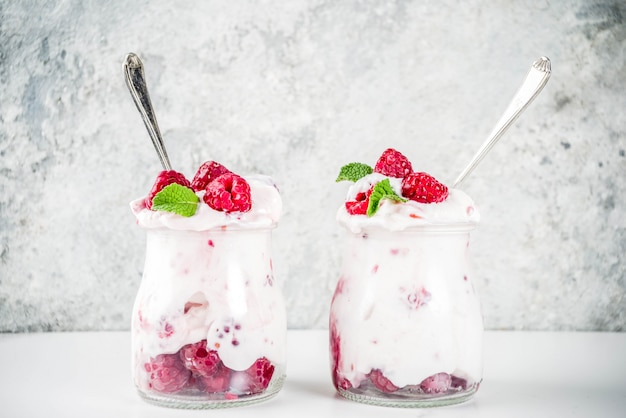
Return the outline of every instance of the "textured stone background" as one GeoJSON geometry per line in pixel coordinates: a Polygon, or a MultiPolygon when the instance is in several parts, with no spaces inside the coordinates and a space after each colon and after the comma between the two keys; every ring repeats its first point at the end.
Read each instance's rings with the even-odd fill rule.
{"type": "Polygon", "coordinates": [[[202,160],[216,159],[239,173],[264,172],[276,178],[285,199],[285,216],[275,234],[275,267],[287,300],[290,327],[325,327],[331,294],[338,274],[343,233],[333,219],[348,185],[333,182],[339,166],[353,160],[372,163],[388,145],[402,150],[417,168],[451,182],[483,141],[535,59],[544,54],[552,59],[553,75],[545,90],[463,186],[480,206],[484,222],[473,236],[474,263],[488,329],[589,330],[623,331],[626,327],[626,5],[621,0],[523,1],[487,0],[397,1],[181,1],[105,2],[69,0],[4,2],[0,4],[0,331],[127,329],[133,300],[141,278],[145,236],[135,225],[127,202],[146,193],[161,167],[122,78],[121,64],[127,52],[136,52],[144,62],[152,98],[174,167],[191,177],[202,160]]]}

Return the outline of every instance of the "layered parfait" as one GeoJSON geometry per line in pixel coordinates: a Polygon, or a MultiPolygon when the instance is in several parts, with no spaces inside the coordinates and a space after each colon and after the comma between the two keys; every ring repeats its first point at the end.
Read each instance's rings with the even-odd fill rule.
{"type": "Polygon", "coordinates": [[[224,406],[263,399],[276,393],[282,385],[285,369],[286,316],[281,292],[274,278],[271,253],[271,230],[276,224],[282,212],[282,203],[278,190],[271,178],[261,175],[239,176],[218,162],[208,161],[199,167],[191,182],[180,172],[169,170],[160,172],[147,196],[130,203],[138,225],[147,231],[146,257],[142,281],[135,303],[132,319],[133,375],[136,386],[143,397],[164,405],[191,408],[224,406]]]}
{"type": "Polygon", "coordinates": [[[337,180],[353,182],[337,215],[338,222],[349,231],[341,273],[332,302],[330,316],[330,347],[332,380],[338,392],[347,398],[367,403],[424,406],[459,402],[468,398],[477,390],[482,378],[482,319],[478,298],[474,289],[469,258],[469,233],[479,221],[479,214],[472,200],[461,190],[449,188],[427,173],[415,171],[410,161],[397,150],[387,148],[373,167],[360,163],[350,163],[342,168],[337,180]]]}

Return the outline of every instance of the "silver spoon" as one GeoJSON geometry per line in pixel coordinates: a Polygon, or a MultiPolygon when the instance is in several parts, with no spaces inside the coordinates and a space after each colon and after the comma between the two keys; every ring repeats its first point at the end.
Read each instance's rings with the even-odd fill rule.
{"type": "Polygon", "coordinates": [[[171,165],[166,151],[149,95],[147,87],[142,63],[138,56],[134,53],[130,53],[126,56],[123,67],[127,86],[136,105],[140,113],[158,155],[164,170],[171,170],[171,165]]]}
{"type": "Polygon", "coordinates": [[[550,60],[546,57],[541,57],[533,63],[524,81],[511,101],[509,105],[488,137],[469,163],[457,178],[453,184],[453,188],[460,184],[479,163],[493,146],[541,91],[549,79],[551,72],[551,65],[550,60]]]}

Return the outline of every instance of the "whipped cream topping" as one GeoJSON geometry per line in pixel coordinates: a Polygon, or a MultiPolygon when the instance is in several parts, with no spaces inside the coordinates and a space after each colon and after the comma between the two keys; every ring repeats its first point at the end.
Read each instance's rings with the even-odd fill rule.
{"type": "Polygon", "coordinates": [[[247,212],[236,212],[228,213],[214,210],[202,200],[204,191],[196,192],[200,200],[195,214],[189,218],[173,213],[162,211],[154,211],[147,208],[145,204],[145,198],[136,199],[130,203],[131,210],[135,215],[139,226],[149,229],[158,228],[167,228],[175,230],[181,230],[202,231],[220,227],[259,228],[275,226],[282,213],[282,201],[278,189],[270,176],[258,175],[243,176],[249,184],[251,189],[252,209],[247,212]]]}
{"type": "MultiPolygon", "coordinates": [[[[376,227],[394,231],[399,231],[412,227],[457,224],[475,224],[479,222],[480,216],[472,199],[461,190],[449,188],[447,199],[439,203],[422,203],[411,200],[404,202],[397,202],[387,199],[381,200],[378,210],[371,218],[366,215],[352,215],[347,212],[345,205],[340,206],[337,215],[337,221],[349,230],[355,233],[361,232],[365,229],[376,227]]],[[[402,179],[385,176],[379,173],[372,173],[358,180],[348,189],[346,201],[354,201],[358,193],[365,193],[377,183],[387,178],[392,188],[398,195],[402,197],[402,179]]]]}

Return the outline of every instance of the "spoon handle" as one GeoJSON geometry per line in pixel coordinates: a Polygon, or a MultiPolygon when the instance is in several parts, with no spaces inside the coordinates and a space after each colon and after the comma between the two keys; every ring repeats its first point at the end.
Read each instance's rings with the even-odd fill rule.
{"type": "Polygon", "coordinates": [[[158,155],[164,170],[171,170],[171,166],[158,125],[147,88],[142,62],[137,55],[133,53],[129,53],[126,57],[123,66],[127,86],[136,105],[140,113],[158,155]]]}
{"type": "Polygon", "coordinates": [[[488,137],[463,171],[457,178],[452,186],[453,188],[462,182],[484,157],[493,146],[541,91],[549,79],[551,72],[551,65],[550,60],[546,57],[541,57],[533,63],[524,81],[511,101],[509,105],[488,137]]]}

